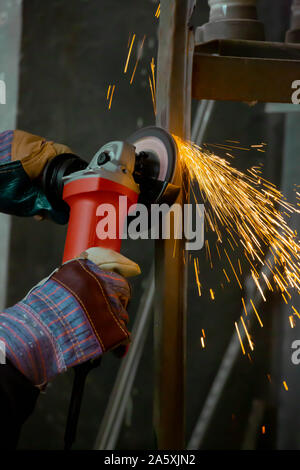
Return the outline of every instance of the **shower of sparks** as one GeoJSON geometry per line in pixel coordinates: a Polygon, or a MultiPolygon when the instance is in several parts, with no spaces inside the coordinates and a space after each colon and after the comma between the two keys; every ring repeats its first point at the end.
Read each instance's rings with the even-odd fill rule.
{"type": "Polygon", "coordinates": [[[153,57],[150,64],[151,74],[148,78],[149,78],[149,83],[151,92],[154,114],[156,114],[156,89],[155,70],[155,64],[154,59],[153,57]]]}
{"type": "Polygon", "coordinates": [[[130,82],[131,85],[133,82],[134,78],[138,64],[142,55],[143,48],[146,36],[145,34],[140,45],[139,49],[136,62],[133,71],[130,82]]]}
{"type": "Polygon", "coordinates": [[[133,33],[133,37],[132,37],[128,53],[127,58],[124,69],[124,73],[126,74],[128,67],[129,62],[132,50],[133,44],[135,40],[136,35],[134,34],[133,33]]]}
{"type": "Polygon", "coordinates": [[[155,13],[155,17],[158,19],[160,15],[160,4],[159,4],[155,13]]]}
{"type": "MultiPolygon", "coordinates": [[[[205,215],[206,225],[216,234],[217,240],[218,252],[222,251],[224,261],[228,260],[228,264],[241,290],[241,262],[235,262],[224,246],[226,239],[222,233],[222,229],[229,233],[233,242],[242,248],[246,260],[249,264],[252,278],[264,301],[266,301],[265,290],[261,286],[262,281],[267,286],[267,290],[279,289],[285,301],[291,297],[288,289],[293,288],[300,292],[300,266],[299,261],[300,245],[296,235],[286,222],[283,212],[290,214],[300,211],[286,201],[274,185],[263,178],[259,167],[254,167],[244,173],[232,167],[228,161],[215,155],[211,152],[196,145],[182,140],[174,136],[176,141],[182,165],[187,169],[192,184],[198,185],[205,208],[205,215]],[[272,255],[270,261],[264,261],[265,255],[268,249],[272,255]]],[[[227,272],[223,270],[228,281],[227,272]]]]}
{"type": "MultiPolygon", "coordinates": [[[[246,148],[239,140],[226,140],[225,144],[206,144],[201,148],[192,143],[186,142],[174,136],[177,144],[182,165],[189,175],[192,189],[194,183],[199,187],[205,210],[206,231],[210,230],[214,232],[217,239],[214,247],[211,248],[207,240],[206,247],[207,258],[212,269],[212,249],[216,250],[219,260],[224,263],[222,270],[228,284],[236,282],[240,289],[243,290],[242,282],[243,271],[241,262],[237,254],[236,248],[242,249],[244,257],[250,268],[252,279],[263,300],[266,301],[266,289],[272,292],[278,289],[287,304],[291,298],[289,291],[291,287],[300,293],[300,269],[299,260],[300,246],[295,232],[290,229],[284,217],[289,217],[300,210],[289,204],[275,186],[261,177],[261,167],[254,167],[243,173],[233,168],[227,160],[217,156],[208,149],[212,147],[223,150],[227,157],[236,158],[229,152],[235,150],[264,152],[267,144],[262,142],[246,148]],[[225,249],[225,242],[229,244],[232,251],[225,249]],[[265,254],[271,252],[272,256],[265,260],[265,254]]],[[[154,111],[156,115],[156,86],[154,57],[150,64],[149,83],[154,111]]],[[[240,323],[234,322],[243,355],[246,353],[239,327],[243,326],[250,348],[253,352],[254,346],[242,316],[240,323]]],[[[136,35],[130,34],[127,47],[128,53],[123,74],[127,73],[136,35]]],[[[194,257],[195,275],[199,297],[203,291],[200,276],[199,259],[194,257]]],[[[145,39],[145,35],[139,47],[136,60],[129,84],[133,83],[137,68],[142,55],[145,39]]],[[[107,99],[110,109],[116,85],[109,85],[107,92],[107,99]]],[[[299,312],[292,305],[293,313],[289,318],[292,329],[295,324],[294,315],[300,318],[299,312]]],[[[251,306],[261,327],[263,323],[251,298],[251,306]]],[[[250,305],[248,311],[243,296],[242,298],[243,308],[247,318],[250,313],[250,305]]],[[[297,207],[300,207],[300,191],[296,188],[297,207]]],[[[202,328],[201,346],[205,348],[205,333],[202,328]]],[[[209,292],[211,299],[215,301],[215,291],[210,287],[209,292]]],[[[155,12],[155,18],[160,19],[160,3],[155,12]]],[[[283,381],[284,389],[288,390],[287,382],[283,381]]],[[[262,433],[265,434],[265,426],[262,426],[262,433]]],[[[271,383],[270,374],[266,375],[271,383]]],[[[249,360],[253,361],[248,353],[249,360]]]]}

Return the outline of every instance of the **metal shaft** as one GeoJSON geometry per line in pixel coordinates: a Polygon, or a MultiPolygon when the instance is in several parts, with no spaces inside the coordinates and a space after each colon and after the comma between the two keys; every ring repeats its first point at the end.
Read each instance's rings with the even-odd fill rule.
{"type": "Polygon", "coordinates": [[[200,42],[204,42],[216,39],[234,39],[257,40],[264,40],[264,26],[257,18],[256,0],[208,0],[210,8],[210,13],[209,22],[197,29],[196,38],[196,43],[200,42]]]}
{"type": "MultiPolygon", "coordinates": [[[[155,267],[155,324],[154,329],[155,369],[154,418],[155,430],[159,449],[183,449],[185,444],[185,390],[186,346],[186,263],[184,249],[184,240],[158,240],[156,244],[155,267]]],[[[189,27],[189,21],[195,2],[194,0],[162,0],[161,5],[159,36],[157,91],[157,124],[171,132],[183,138],[189,138],[190,129],[191,84],[192,64],[194,45],[193,34],[189,27]]],[[[187,190],[187,183],[183,174],[178,174],[176,183],[187,190]]],[[[182,190],[177,202],[182,205],[186,202],[188,196],[186,192],[182,190]]]]}
{"type": "Polygon", "coordinates": [[[239,19],[252,19],[257,20],[256,0],[208,0],[210,8],[210,21],[224,20],[239,19]]]}

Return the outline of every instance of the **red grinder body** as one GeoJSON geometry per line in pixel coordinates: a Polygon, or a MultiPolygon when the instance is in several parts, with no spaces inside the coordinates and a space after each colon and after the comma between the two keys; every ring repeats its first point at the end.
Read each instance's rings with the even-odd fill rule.
{"type": "Polygon", "coordinates": [[[64,185],[63,198],[70,208],[70,215],[67,234],[64,251],[63,262],[73,259],[88,248],[98,246],[120,252],[121,247],[121,240],[120,235],[122,234],[125,220],[130,209],[137,203],[138,197],[138,193],[122,185],[100,177],[90,177],[72,181],[64,185]],[[99,233],[99,223],[104,217],[107,221],[107,226],[108,230],[103,233],[99,233]],[[122,202],[120,205],[120,197],[122,196],[122,202]],[[107,205],[112,206],[109,209],[107,205]]]}
{"type": "Polygon", "coordinates": [[[93,158],[87,168],[64,177],[63,199],[70,206],[70,215],[64,251],[63,262],[73,259],[89,248],[98,246],[120,252],[123,229],[128,212],[134,208],[139,196],[139,187],[135,182],[132,176],[135,163],[135,150],[133,146],[125,142],[111,142],[100,149],[93,158]]]}

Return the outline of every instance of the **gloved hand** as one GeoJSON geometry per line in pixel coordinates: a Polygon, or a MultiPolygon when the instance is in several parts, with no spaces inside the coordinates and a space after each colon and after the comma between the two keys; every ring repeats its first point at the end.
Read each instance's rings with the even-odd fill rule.
{"type": "Polygon", "coordinates": [[[97,357],[122,345],[129,344],[130,334],[127,329],[128,317],[126,309],[130,296],[130,288],[126,279],[116,272],[133,275],[140,272],[138,265],[119,254],[100,248],[90,248],[82,257],[64,264],[31,290],[23,300],[14,306],[3,311],[0,315],[0,339],[5,343],[8,360],[35,385],[42,386],[69,368],[97,357]]]}
{"type": "Polygon", "coordinates": [[[19,130],[11,130],[0,133],[0,211],[10,214],[22,216],[33,216],[46,211],[52,219],[59,223],[66,223],[68,218],[68,214],[53,209],[37,182],[47,162],[56,156],[65,153],[73,153],[67,146],[49,141],[41,137],[19,130]]]}

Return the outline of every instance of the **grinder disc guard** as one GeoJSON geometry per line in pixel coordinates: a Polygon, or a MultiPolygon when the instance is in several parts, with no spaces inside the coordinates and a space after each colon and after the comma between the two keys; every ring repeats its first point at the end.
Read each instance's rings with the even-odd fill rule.
{"type": "Polygon", "coordinates": [[[135,146],[136,158],[135,170],[133,176],[140,189],[139,203],[145,204],[148,208],[152,204],[160,204],[165,203],[171,206],[175,201],[181,189],[174,184],[177,167],[177,147],[175,142],[171,135],[163,129],[156,127],[148,127],[139,130],[132,135],[126,140],[135,146]]]}

